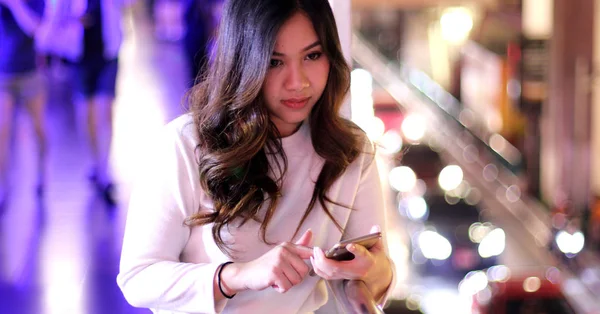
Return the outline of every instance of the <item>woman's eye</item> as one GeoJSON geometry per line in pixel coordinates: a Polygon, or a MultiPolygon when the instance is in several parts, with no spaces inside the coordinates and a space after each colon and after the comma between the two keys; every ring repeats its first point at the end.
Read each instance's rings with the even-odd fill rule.
{"type": "Polygon", "coordinates": [[[315,60],[319,59],[322,55],[322,53],[320,52],[314,52],[309,54],[308,53],[307,58],[310,60],[315,60]]]}
{"type": "Polygon", "coordinates": [[[280,60],[275,59],[271,59],[270,62],[270,66],[271,68],[278,67],[278,66],[282,65],[282,61],[280,60]]]}

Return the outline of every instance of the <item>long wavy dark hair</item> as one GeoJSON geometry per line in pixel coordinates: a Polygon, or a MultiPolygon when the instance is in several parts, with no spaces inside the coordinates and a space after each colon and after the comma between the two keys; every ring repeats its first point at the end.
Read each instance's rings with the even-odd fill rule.
{"type": "Polygon", "coordinates": [[[219,27],[216,50],[198,84],[192,88],[189,97],[190,110],[198,133],[199,144],[196,148],[201,186],[214,203],[214,212],[200,211],[187,219],[187,224],[193,226],[213,223],[212,232],[214,240],[221,250],[231,253],[230,247],[221,236],[221,229],[239,219],[240,226],[252,219],[259,222],[262,239],[267,244],[266,229],[273,215],[280,197],[281,183],[287,168],[287,161],[283,151],[279,132],[270,119],[261,91],[267,72],[279,29],[294,13],[301,12],[309,17],[321,42],[324,54],[330,61],[329,77],[324,92],[311,111],[309,118],[312,142],[315,150],[325,162],[316,182],[312,197],[301,220],[296,228],[295,237],[317,201],[339,230],[344,231],[327,207],[327,203],[349,207],[329,199],[326,193],[335,181],[361,152],[362,146],[361,134],[353,123],[339,116],[339,111],[349,89],[350,79],[350,69],[343,56],[333,14],[327,0],[229,0],[224,3],[222,22],[219,27]],[[282,160],[271,165],[267,157],[270,153],[281,156],[270,160],[282,160]],[[259,210],[266,202],[268,206],[263,216],[259,215],[259,210]],[[273,178],[268,175],[270,171],[281,175],[273,178]]]}

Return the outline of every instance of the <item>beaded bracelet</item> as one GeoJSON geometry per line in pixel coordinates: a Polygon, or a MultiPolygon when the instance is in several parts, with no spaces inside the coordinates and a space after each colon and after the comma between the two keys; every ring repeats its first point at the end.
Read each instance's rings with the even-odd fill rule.
{"type": "Polygon", "coordinates": [[[220,267],[217,275],[218,285],[220,291],[223,296],[228,299],[232,299],[236,294],[234,294],[230,296],[225,293],[222,288],[221,281],[221,273],[223,269],[226,265],[234,263],[231,260],[220,265],[220,267]]]}

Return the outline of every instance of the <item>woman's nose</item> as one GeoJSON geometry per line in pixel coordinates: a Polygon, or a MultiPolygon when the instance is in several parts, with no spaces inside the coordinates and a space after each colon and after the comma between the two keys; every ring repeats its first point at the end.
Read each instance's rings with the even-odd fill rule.
{"type": "Polygon", "coordinates": [[[301,65],[297,65],[290,68],[290,70],[286,79],[285,88],[289,90],[300,91],[310,86],[310,83],[306,74],[305,69],[301,65]]]}

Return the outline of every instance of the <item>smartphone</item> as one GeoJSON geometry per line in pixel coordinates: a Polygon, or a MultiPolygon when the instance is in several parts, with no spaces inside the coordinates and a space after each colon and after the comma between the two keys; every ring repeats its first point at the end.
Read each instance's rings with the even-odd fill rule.
{"type": "Polygon", "coordinates": [[[332,248],[325,252],[326,257],[338,261],[346,261],[354,259],[354,255],[346,249],[347,245],[352,243],[360,245],[368,249],[374,246],[381,237],[381,232],[374,233],[346,240],[339,242],[332,247],[332,248]]]}

